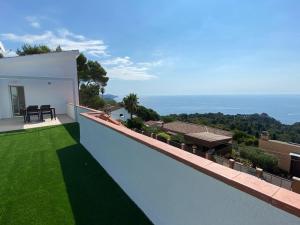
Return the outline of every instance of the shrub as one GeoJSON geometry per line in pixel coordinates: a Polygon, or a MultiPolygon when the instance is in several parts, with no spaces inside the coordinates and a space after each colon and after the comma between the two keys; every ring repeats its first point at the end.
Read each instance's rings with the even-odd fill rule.
{"type": "Polygon", "coordinates": [[[164,132],[161,132],[157,134],[157,136],[163,138],[161,139],[167,140],[171,139],[171,136],[168,134],[164,132]]]}
{"type": "Polygon", "coordinates": [[[250,135],[242,131],[235,131],[233,136],[233,140],[237,141],[240,145],[240,143],[245,143],[245,145],[250,146],[256,146],[258,145],[258,141],[256,137],[252,135],[250,135]]]}
{"type": "Polygon", "coordinates": [[[130,119],[128,120],[126,124],[128,128],[132,129],[134,128],[140,130],[141,130],[143,126],[143,122],[141,118],[137,117],[136,118],[130,119]]]}
{"type": "Polygon", "coordinates": [[[246,147],[241,147],[240,154],[241,157],[247,159],[251,161],[253,165],[261,168],[266,171],[271,172],[276,171],[277,169],[278,160],[277,159],[275,156],[268,154],[267,154],[260,149],[258,148],[252,147],[248,147],[244,146],[246,147]]]}
{"type": "Polygon", "coordinates": [[[175,134],[177,135],[172,135],[171,137],[171,141],[173,141],[179,143],[184,143],[184,136],[179,134],[175,134]]]}
{"type": "Polygon", "coordinates": [[[161,129],[157,127],[152,127],[144,126],[143,129],[145,132],[157,134],[161,132],[161,129]]]}

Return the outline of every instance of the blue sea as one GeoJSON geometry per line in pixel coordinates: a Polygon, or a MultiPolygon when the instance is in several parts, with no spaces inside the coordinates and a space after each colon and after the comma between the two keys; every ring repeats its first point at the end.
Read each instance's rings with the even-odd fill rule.
{"type": "Polygon", "coordinates": [[[232,114],[230,115],[239,114],[266,113],[285,124],[292,124],[296,122],[300,122],[300,95],[200,95],[196,96],[139,96],[139,102],[146,107],[154,109],[161,115],[166,115],[174,113],[176,114],[183,113],[206,113],[213,112],[211,113],[221,112],[225,114],[232,114]]]}

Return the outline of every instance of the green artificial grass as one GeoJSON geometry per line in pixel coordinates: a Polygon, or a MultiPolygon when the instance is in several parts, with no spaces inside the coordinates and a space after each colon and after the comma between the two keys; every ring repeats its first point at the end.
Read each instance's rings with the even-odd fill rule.
{"type": "Polygon", "coordinates": [[[33,129],[0,134],[0,225],[53,225],[57,224],[64,225],[72,224],[85,225],[101,224],[106,225],[116,225],[129,224],[133,225],[152,224],[145,215],[131,200],[92,157],[79,142],[79,128],[77,123],[59,126],[33,129]]]}

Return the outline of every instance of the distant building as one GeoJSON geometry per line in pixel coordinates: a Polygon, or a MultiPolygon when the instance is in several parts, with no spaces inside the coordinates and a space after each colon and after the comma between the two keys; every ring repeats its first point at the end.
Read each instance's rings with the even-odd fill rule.
{"type": "Polygon", "coordinates": [[[266,152],[272,154],[277,157],[278,161],[278,167],[283,170],[287,172],[288,172],[294,176],[300,177],[300,144],[284,142],[275,140],[271,140],[269,139],[269,135],[267,132],[263,132],[259,141],[259,147],[266,152]]]}
{"type": "Polygon", "coordinates": [[[191,145],[196,145],[198,150],[203,152],[210,151],[226,152],[231,149],[232,145],[232,134],[231,132],[206,126],[189,123],[182,122],[178,121],[163,124],[162,129],[171,134],[180,134],[184,135],[184,139],[186,144],[191,145]]]}
{"type": "Polygon", "coordinates": [[[104,111],[111,116],[114,120],[123,121],[125,122],[126,121],[129,119],[130,119],[130,113],[126,110],[124,106],[118,105],[114,106],[111,106],[106,108],[104,111]]]}

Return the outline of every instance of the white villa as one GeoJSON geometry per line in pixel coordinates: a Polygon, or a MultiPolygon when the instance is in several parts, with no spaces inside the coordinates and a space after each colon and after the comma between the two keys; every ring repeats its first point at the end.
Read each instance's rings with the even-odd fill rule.
{"type": "MultiPolygon", "coordinates": [[[[114,120],[123,121],[128,121],[126,120],[130,119],[130,113],[125,108],[125,107],[118,105],[116,106],[114,106],[109,109],[108,108],[109,114],[114,120]]],[[[134,115],[133,117],[135,117],[134,115]]]]}
{"type": "Polygon", "coordinates": [[[67,103],[72,103],[76,105],[79,103],[76,59],[79,54],[79,51],[65,51],[61,52],[57,52],[42,54],[2,58],[0,60],[0,119],[9,118],[20,116],[20,110],[29,105],[50,105],[55,108],[57,114],[66,114],[67,110],[67,103]]]}
{"type": "MultiPolygon", "coordinates": [[[[220,157],[213,159],[209,153],[204,157],[198,156],[196,148],[187,149],[184,143],[174,145],[170,140],[160,141],[157,134],[146,132],[137,133],[116,121],[103,112],[78,105],[78,88],[76,58],[79,54],[78,50],[7,58],[0,59],[0,179],[0,224],[11,224],[116,224],[197,225],[202,224],[221,225],[283,225],[300,225],[300,178],[294,177],[287,188],[282,180],[278,183],[271,182],[277,178],[259,168],[252,168],[251,173],[240,163],[235,163],[233,159],[220,162],[220,157]],[[37,122],[24,123],[20,110],[31,105],[41,107],[36,111],[43,112],[41,105],[51,105],[58,115],[57,119],[37,122]],[[52,128],[34,129],[31,133],[24,132],[2,133],[2,131],[25,129],[35,124],[54,125],[72,122],[76,123],[52,128]]],[[[120,120],[129,116],[125,109],[115,109],[110,115],[120,120]]],[[[214,142],[211,137],[206,136],[205,141],[214,142]]],[[[197,126],[196,134],[203,131],[197,126]]],[[[181,128],[186,128],[186,124],[179,124],[181,128]]]]}

